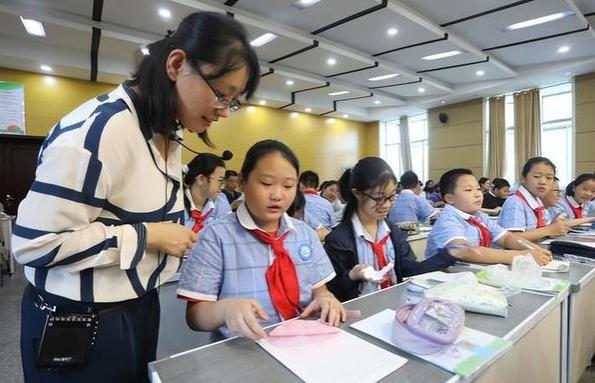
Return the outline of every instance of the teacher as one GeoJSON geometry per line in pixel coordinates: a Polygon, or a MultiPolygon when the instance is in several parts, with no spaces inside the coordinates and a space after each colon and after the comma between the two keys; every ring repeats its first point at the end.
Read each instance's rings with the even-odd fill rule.
{"type": "Polygon", "coordinates": [[[246,31],[238,22],[223,14],[200,12],[186,16],[175,32],[148,46],[149,54],[142,58],[132,78],[110,93],[88,101],[63,118],[51,130],[40,151],[35,179],[29,192],[20,205],[13,236],[14,255],[24,267],[29,282],[22,299],[21,349],[25,382],[147,382],[147,363],[156,358],[160,308],[156,287],[165,282],[177,271],[180,257],[187,253],[197,239],[196,234],[182,225],[184,207],[181,180],[181,134],[183,129],[196,134],[208,145],[213,146],[206,132],[211,124],[239,109],[241,96],[251,97],[258,84],[259,68],[257,56],[249,44],[246,31]]]}

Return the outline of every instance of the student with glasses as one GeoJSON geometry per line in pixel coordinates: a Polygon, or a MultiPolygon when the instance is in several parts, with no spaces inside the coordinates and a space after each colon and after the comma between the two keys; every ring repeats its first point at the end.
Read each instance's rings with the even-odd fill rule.
{"type": "Polygon", "coordinates": [[[257,88],[260,70],[257,55],[249,44],[246,30],[231,17],[220,13],[198,12],[184,18],[176,31],[148,46],[149,54],[142,57],[131,79],[109,93],[88,101],[63,118],[50,132],[41,150],[35,179],[28,195],[20,205],[12,243],[16,259],[25,266],[25,274],[29,282],[22,300],[21,349],[25,382],[144,382],[148,380],[147,363],[155,359],[159,327],[160,309],[157,287],[167,281],[177,271],[181,257],[191,249],[199,237],[184,225],[183,184],[181,166],[181,133],[197,134],[205,144],[213,146],[207,134],[210,125],[240,108],[239,98],[251,96],[257,88]],[[42,338],[48,313],[52,312],[95,315],[98,320],[95,340],[78,343],[68,336],[42,338]],[[79,345],[77,352],[82,364],[74,365],[59,352],[69,345],[79,345]],[[42,357],[51,362],[40,364],[37,355],[40,349],[48,353],[42,357]]]}
{"type": "Polygon", "coordinates": [[[405,277],[442,269],[454,264],[455,258],[445,250],[432,259],[418,262],[406,238],[406,233],[386,218],[395,200],[397,180],[388,164],[379,157],[368,157],[359,161],[354,168],[345,172],[340,180],[340,191],[347,203],[342,221],[330,233],[326,238],[324,247],[336,272],[336,277],[328,283],[328,288],[339,300],[344,301],[385,288],[400,282],[405,277]],[[393,266],[380,279],[369,276],[370,266],[377,272],[392,263],[393,266]]]}

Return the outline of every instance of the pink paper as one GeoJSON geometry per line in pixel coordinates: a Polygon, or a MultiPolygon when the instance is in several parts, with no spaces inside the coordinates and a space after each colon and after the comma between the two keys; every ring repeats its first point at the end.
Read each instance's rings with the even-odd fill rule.
{"type": "Polygon", "coordinates": [[[307,336],[333,334],[338,333],[339,329],[316,320],[306,320],[296,319],[282,324],[273,329],[268,336],[277,337],[307,336]]]}

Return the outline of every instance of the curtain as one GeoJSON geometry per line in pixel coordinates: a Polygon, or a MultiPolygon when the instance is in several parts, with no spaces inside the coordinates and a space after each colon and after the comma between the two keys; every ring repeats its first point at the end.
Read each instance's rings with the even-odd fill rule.
{"type": "Polygon", "coordinates": [[[531,90],[515,93],[513,97],[514,98],[515,148],[515,167],[516,179],[520,181],[521,169],[524,164],[529,158],[540,155],[541,151],[540,103],[540,96],[539,89],[531,89],[531,90]]]}
{"type": "Polygon", "coordinates": [[[400,119],[399,124],[401,144],[401,157],[403,172],[412,169],[411,158],[411,151],[409,135],[408,124],[408,117],[403,115],[400,119]]]}
{"type": "Polygon", "coordinates": [[[488,163],[487,176],[492,179],[498,177],[500,178],[504,176],[505,154],[505,97],[489,98],[489,134],[488,157],[488,163]]]}

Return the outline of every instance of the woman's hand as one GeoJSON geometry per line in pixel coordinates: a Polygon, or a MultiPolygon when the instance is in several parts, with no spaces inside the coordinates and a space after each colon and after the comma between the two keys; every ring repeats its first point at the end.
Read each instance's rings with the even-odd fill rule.
{"type": "Polygon", "coordinates": [[[188,228],[179,224],[168,222],[158,222],[156,223],[147,223],[147,249],[160,251],[176,257],[181,257],[189,253],[190,250],[198,239],[198,235],[188,228]]]}

